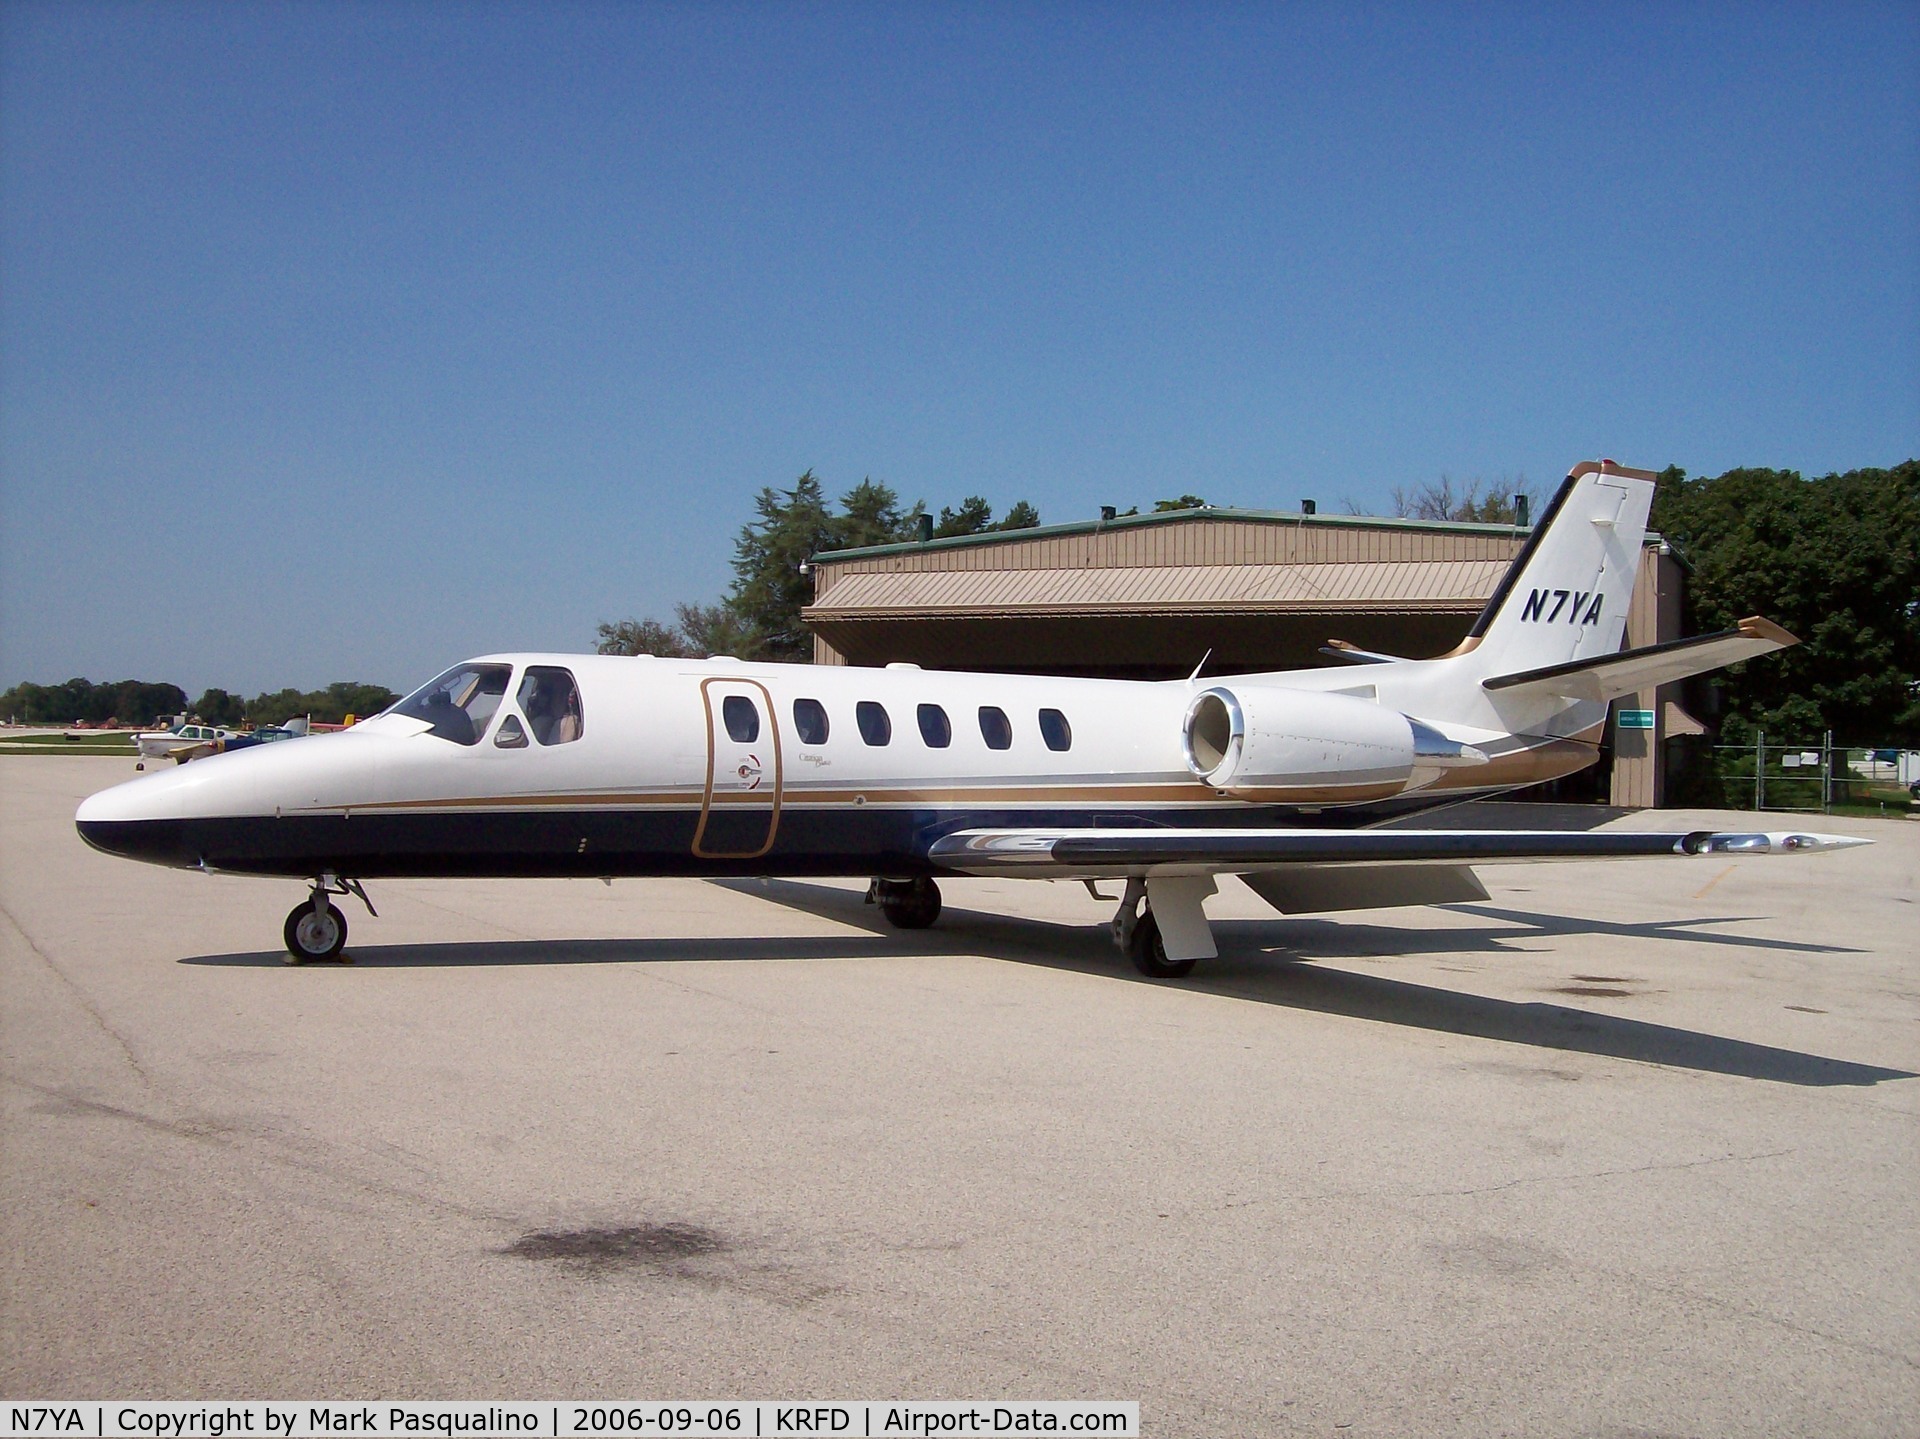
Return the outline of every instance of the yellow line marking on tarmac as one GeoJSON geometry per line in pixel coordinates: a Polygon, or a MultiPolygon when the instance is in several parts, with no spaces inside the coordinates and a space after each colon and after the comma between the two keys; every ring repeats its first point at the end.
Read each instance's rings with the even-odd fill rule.
{"type": "Polygon", "coordinates": [[[1732,873],[1738,866],[1734,864],[1729,864],[1724,869],[1692,896],[1695,901],[1702,898],[1728,875],[1732,873]]]}

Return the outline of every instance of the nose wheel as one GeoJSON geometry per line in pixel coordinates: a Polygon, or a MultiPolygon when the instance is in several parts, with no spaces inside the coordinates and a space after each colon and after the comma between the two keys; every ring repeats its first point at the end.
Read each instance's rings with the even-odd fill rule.
{"type": "Polygon", "coordinates": [[[341,957],[347,939],[347,924],[339,909],[331,903],[329,896],[354,894],[376,918],[377,914],[359,880],[342,880],[329,871],[315,880],[309,899],[293,909],[286,918],[283,933],[289,964],[335,960],[341,957]]]}
{"type": "Polygon", "coordinates": [[[341,954],[347,938],[347,924],[340,910],[322,896],[315,903],[304,902],[293,909],[287,917],[283,931],[287,952],[287,963],[294,964],[332,960],[341,954]]]}

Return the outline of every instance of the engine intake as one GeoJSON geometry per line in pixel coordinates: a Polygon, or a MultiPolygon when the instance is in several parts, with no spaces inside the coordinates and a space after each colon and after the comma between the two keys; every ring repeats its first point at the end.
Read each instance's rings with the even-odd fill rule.
{"type": "Polygon", "coordinates": [[[1484,752],[1446,737],[1425,723],[1362,698],[1263,686],[1212,687],[1194,696],[1183,719],[1183,751],[1190,771],[1217,791],[1237,798],[1310,804],[1356,803],[1389,797],[1431,783],[1449,768],[1486,763],[1484,752]]]}

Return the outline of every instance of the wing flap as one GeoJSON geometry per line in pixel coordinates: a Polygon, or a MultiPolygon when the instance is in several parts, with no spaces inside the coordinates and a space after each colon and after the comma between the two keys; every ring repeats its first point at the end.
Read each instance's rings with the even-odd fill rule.
{"type": "Polygon", "coordinates": [[[1776,623],[1758,616],[1742,620],[1735,629],[1627,651],[1597,659],[1576,661],[1482,680],[1483,689],[1499,694],[1540,694],[1595,701],[1604,701],[1711,670],[1797,644],[1797,638],[1776,623]]]}
{"type": "Polygon", "coordinates": [[[1488,892],[1470,866],[1435,864],[1378,865],[1362,864],[1302,864],[1244,874],[1241,880],[1283,915],[1468,902],[1488,899],[1488,892]]]}

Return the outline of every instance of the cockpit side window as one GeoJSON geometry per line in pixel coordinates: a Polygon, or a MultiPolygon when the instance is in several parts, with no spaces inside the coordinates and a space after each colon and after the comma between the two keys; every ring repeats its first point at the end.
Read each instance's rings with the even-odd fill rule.
{"type": "Polygon", "coordinates": [[[466,664],[452,668],[395,705],[391,711],[427,722],[433,735],[467,746],[475,745],[503,699],[511,676],[511,667],[503,664],[466,664]]]}
{"type": "Polygon", "coordinates": [[[515,697],[537,743],[546,747],[579,740],[584,731],[583,714],[578,686],[569,670],[551,666],[528,666],[515,697]]]}

